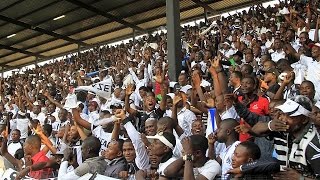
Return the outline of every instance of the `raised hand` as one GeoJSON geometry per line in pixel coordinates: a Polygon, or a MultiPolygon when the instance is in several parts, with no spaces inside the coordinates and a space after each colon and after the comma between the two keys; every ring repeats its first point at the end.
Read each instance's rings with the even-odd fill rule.
{"type": "Polygon", "coordinates": [[[278,119],[273,119],[270,124],[270,127],[272,131],[287,131],[289,129],[289,125],[286,124],[286,122],[282,121],[277,118],[278,119]]]}
{"type": "Polygon", "coordinates": [[[210,135],[209,133],[208,140],[208,144],[211,145],[209,144],[213,145],[215,145],[213,144],[217,141],[216,134],[217,133],[211,133],[210,135]]]}
{"type": "Polygon", "coordinates": [[[207,99],[206,103],[205,100],[203,103],[209,108],[214,108],[215,106],[215,102],[213,98],[205,98],[207,99]]]}
{"type": "Polygon", "coordinates": [[[221,56],[216,56],[211,62],[211,66],[216,69],[221,67],[221,62],[220,64],[221,58],[221,56]]]}
{"type": "Polygon", "coordinates": [[[116,118],[119,119],[124,120],[126,118],[126,114],[124,110],[122,109],[117,109],[115,113],[116,118]]]}
{"type": "Polygon", "coordinates": [[[181,101],[182,101],[182,97],[178,95],[179,96],[176,95],[175,97],[174,95],[173,102],[174,107],[176,105],[181,101]]]}
{"type": "Polygon", "coordinates": [[[195,71],[196,72],[193,72],[192,76],[192,80],[194,84],[195,87],[200,87],[201,81],[201,79],[199,73],[195,71]]]}
{"type": "Polygon", "coordinates": [[[240,134],[240,133],[244,134],[249,132],[250,131],[250,127],[249,127],[244,124],[240,125],[239,125],[235,127],[235,131],[240,134]]]}
{"type": "Polygon", "coordinates": [[[291,74],[287,74],[284,78],[283,82],[282,83],[286,85],[288,85],[293,79],[293,75],[291,74]]]}
{"type": "Polygon", "coordinates": [[[133,92],[134,91],[133,88],[133,84],[129,84],[127,87],[125,92],[127,96],[130,96],[133,92]]]}
{"type": "Polygon", "coordinates": [[[190,137],[186,137],[184,138],[183,138],[181,142],[182,144],[183,149],[186,155],[187,154],[193,154],[193,151],[191,139],[190,137]]]}

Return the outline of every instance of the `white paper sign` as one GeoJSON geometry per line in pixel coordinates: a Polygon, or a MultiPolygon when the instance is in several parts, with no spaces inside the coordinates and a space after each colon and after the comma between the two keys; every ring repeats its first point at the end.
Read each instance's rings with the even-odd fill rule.
{"type": "Polygon", "coordinates": [[[112,83],[110,79],[109,79],[90,85],[92,86],[80,86],[75,89],[77,91],[82,90],[87,91],[91,91],[95,93],[99,96],[105,99],[107,99],[111,97],[112,89],[112,83]]]}

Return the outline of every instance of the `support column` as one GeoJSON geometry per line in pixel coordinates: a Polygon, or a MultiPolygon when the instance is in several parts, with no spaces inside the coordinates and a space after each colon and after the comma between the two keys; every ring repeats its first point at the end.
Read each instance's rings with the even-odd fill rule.
{"type": "Polygon", "coordinates": [[[40,58],[36,57],[35,64],[35,66],[37,66],[39,59],[40,58]]]}
{"type": "Polygon", "coordinates": [[[76,56],[80,57],[81,46],[82,45],[78,44],[78,55],[76,56]]]}
{"type": "Polygon", "coordinates": [[[182,68],[181,49],[181,39],[180,18],[180,13],[179,0],[166,0],[166,8],[167,30],[167,43],[168,55],[167,55],[169,66],[169,77],[171,81],[177,81],[182,68]]]}
{"type": "Polygon", "coordinates": [[[133,44],[137,43],[136,42],[136,31],[137,30],[133,29],[133,38],[132,36],[133,40],[133,44]]]}
{"type": "Polygon", "coordinates": [[[208,22],[208,12],[206,8],[204,8],[204,15],[205,23],[207,26],[208,22]]]}

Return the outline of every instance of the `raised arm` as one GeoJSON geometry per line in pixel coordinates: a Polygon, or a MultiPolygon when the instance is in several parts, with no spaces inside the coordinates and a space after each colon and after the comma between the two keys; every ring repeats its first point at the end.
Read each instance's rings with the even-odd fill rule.
{"type": "Polygon", "coordinates": [[[206,101],[201,87],[200,85],[201,83],[201,79],[199,74],[196,70],[195,72],[193,72],[192,76],[192,80],[195,87],[197,93],[199,97],[201,102],[204,101],[206,101]]]}
{"type": "Polygon", "coordinates": [[[171,117],[174,121],[175,126],[174,128],[179,137],[184,133],[184,131],[180,126],[178,122],[177,115],[177,104],[182,101],[182,98],[180,96],[179,94],[179,96],[175,96],[173,100],[172,113],[171,117]]]}
{"type": "Polygon", "coordinates": [[[51,102],[56,105],[56,107],[64,109],[62,108],[64,108],[63,105],[53,99],[50,95],[48,91],[46,91],[46,93],[45,91],[43,95],[51,102]]]}
{"type": "Polygon", "coordinates": [[[74,124],[76,127],[82,141],[84,141],[87,137],[87,136],[84,131],[82,126],[81,128],[75,121],[74,124]]]}
{"type": "Polygon", "coordinates": [[[79,125],[89,130],[91,130],[91,123],[90,123],[87,121],[81,118],[80,113],[78,110],[79,109],[74,108],[73,107],[72,112],[74,119],[74,121],[79,125]]]}
{"type": "Polygon", "coordinates": [[[116,116],[120,118],[123,124],[134,147],[136,154],[136,159],[138,159],[136,162],[136,164],[139,169],[146,170],[149,166],[149,158],[146,147],[145,146],[143,142],[141,141],[139,132],[138,132],[130,121],[132,117],[127,117],[126,118],[125,113],[122,109],[122,112],[119,112],[116,116]]]}
{"type": "Polygon", "coordinates": [[[135,116],[137,112],[137,111],[131,108],[130,105],[129,100],[130,96],[133,92],[133,85],[131,84],[129,84],[126,89],[125,102],[125,107],[126,113],[127,111],[130,115],[135,116]]]}

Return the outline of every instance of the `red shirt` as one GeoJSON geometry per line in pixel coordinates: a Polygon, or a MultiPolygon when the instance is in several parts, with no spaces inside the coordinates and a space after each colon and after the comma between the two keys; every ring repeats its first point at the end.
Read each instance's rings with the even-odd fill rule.
{"type": "MultiPolygon", "coordinates": [[[[255,113],[259,115],[267,115],[268,113],[268,109],[269,103],[268,99],[263,97],[257,96],[249,105],[249,111],[255,113]]],[[[241,134],[243,133],[239,134],[239,140],[242,142],[247,140],[251,137],[249,133],[241,134]]],[[[240,125],[243,124],[244,124],[249,127],[250,127],[250,125],[246,123],[242,118],[240,121],[240,125]]],[[[241,95],[238,99],[241,103],[243,99],[243,98],[241,95]]]]}
{"type": "MultiPolygon", "coordinates": [[[[52,170],[51,168],[47,168],[45,169],[44,169],[36,171],[30,171],[29,175],[31,178],[38,179],[46,179],[52,177],[52,170]]],[[[32,164],[36,164],[40,162],[47,162],[49,159],[43,151],[40,151],[31,158],[32,162],[32,164]]]]}

